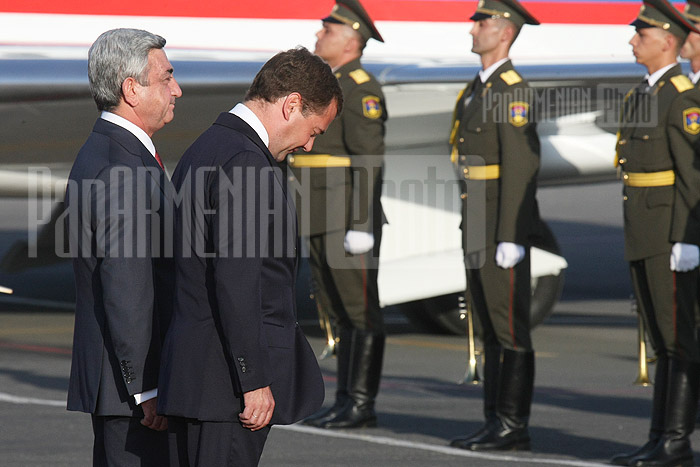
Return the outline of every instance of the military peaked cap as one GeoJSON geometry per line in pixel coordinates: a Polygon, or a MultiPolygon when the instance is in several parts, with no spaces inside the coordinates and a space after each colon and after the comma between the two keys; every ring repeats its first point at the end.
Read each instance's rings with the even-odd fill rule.
{"type": "Polygon", "coordinates": [[[679,11],[666,0],[645,0],[636,19],[630,24],[638,28],[658,27],[671,33],[683,40],[684,40],[691,31],[700,33],[690,21],[679,11]]]}
{"type": "Polygon", "coordinates": [[[520,27],[524,24],[538,25],[541,23],[531,14],[516,0],[479,0],[476,11],[470,19],[474,21],[489,18],[499,17],[507,19],[511,21],[520,27]]]}
{"type": "Polygon", "coordinates": [[[329,15],[321,21],[343,24],[345,24],[357,31],[366,40],[373,38],[381,42],[385,42],[366,11],[358,0],[336,0],[336,4],[329,15]]]}
{"type": "Polygon", "coordinates": [[[684,13],[687,18],[696,23],[700,23],[700,0],[688,0],[684,10],[684,13]]]}

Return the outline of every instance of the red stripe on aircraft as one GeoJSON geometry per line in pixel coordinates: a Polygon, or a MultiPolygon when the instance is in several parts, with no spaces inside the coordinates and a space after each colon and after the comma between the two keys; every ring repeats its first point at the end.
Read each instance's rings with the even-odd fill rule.
{"type": "Polygon", "coordinates": [[[33,345],[16,343],[8,342],[0,342],[0,348],[5,348],[19,350],[42,353],[48,353],[66,355],[72,355],[72,350],[68,348],[33,345]]]}
{"type": "MultiPolygon", "coordinates": [[[[189,0],[170,0],[166,1],[146,0],[135,8],[133,4],[119,0],[107,0],[88,2],[81,0],[18,0],[0,5],[0,12],[27,13],[144,16],[169,17],[283,19],[317,19],[327,15],[335,1],[331,0],[299,0],[295,2],[280,2],[276,0],[210,0],[206,2],[193,2],[189,0]]],[[[598,24],[627,24],[636,17],[641,3],[626,1],[611,2],[591,1],[587,2],[567,1],[528,1],[524,3],[530,12],[543,23],[598,24]]],[[[465,21],[476,9],[476,1],[444,0],[363,0],[363,3],[374,20],[458,22],[465,21]]],[[[682,2],[676,5],[682,7],[682,2]]]]}

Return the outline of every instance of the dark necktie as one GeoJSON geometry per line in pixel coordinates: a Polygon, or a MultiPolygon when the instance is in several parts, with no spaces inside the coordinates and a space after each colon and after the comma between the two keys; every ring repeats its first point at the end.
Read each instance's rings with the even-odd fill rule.
{"type": "Polygon", "coordinates": [[[465,109],[469,104],[473,98],[478,96],[478,93],[480,93],[483,87],[483,83],[482,83],[479,75],[477,74],[473,81],[467,97],[464,102],[465,109]]]}
{"type": "Polygon", "coordinates": [[[469,96],[473,97],[477,96],[481,91],[483,87],[483,84],[479,75],[477,75],[474,80],[473,83],[472,89],[469,96]]]}

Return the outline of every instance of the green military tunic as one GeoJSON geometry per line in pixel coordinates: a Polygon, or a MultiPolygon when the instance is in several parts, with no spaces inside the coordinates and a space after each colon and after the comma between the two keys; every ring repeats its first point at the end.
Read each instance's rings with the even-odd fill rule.
{"type": "Polygon", "coordinates": [[[301,233],[310,237],[310,268],[316,285],[316,297],[321,307],[343,326],[376,331],[383,331],[383,322],[379,305],[377,287],[377,268],[382,225],[385,221],[380,201],[382,182],[385,124],[387,117],[385,101],[379,81],[362,67],[359,58],[339,68],[336,73],[343,92],[344,102],[343,111],[331,124],[325,133],[316,138],[312,151],[308,154],[296,154],[288,160],[300,187],[297,205],[301,233]],[[363,255],[349,255],[344,252],[343,240],[348,230],[373,233],[375,241],[373,250],[363,255]]]}
{"type": "Polygon", "coordinates": [[[485,325],[485,345],[501,345],[509,349],[531,350],[529,326],[530,284],[529,238],[540,224],[536,198],[536,177],[539,169],[540,147],[531,107],[532,96],[530,87],[513,68],[509,59],[496,69],[482,85],[479,76],[459,96],[455,110],[451,142],[453,146],[452,155],[462,186],[462,227],[469,296],[472,305],[485,325]],[[526,257],[512,269],[505,270],[497,266],[495,260],[496,246],[501,242],[510,242],[525,246],[526,257]]]}
{"type": "Polygon", "coordinates": [[[625,243],[625,258],[629,261],[637,300],[653,344],[658,353],[685,360],[700,361],[700,357],[694,335],[698,269],[684,273],[670,271],[670,254],[674,242],[700,244],[700,158],[697,151],[700,140],[700,93],[682,73],[680,64],[668,69],[652,88],[648,86],[646,80],[627,94],[621,113],[621,122],[617,145],[617,158],[624,184],[623,195],[625,243]]]}

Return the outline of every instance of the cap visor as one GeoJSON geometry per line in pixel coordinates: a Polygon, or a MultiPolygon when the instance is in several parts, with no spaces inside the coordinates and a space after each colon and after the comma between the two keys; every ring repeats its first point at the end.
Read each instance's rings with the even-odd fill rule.
{"type": "Polygon", "coordinates": [[[345,24],[338,20],[330,16],[327,17],[322,19],[323,22],[328,22],[338,24],[345,24]]]}
{"type": "Polygon", "coordinates": [[[654,27],[653,25],[646,22],[638,18],[629,24],[639,29],[646,28],[654,27]]]}
{"type": "Polygon", "coordinates": [[[475,12],[470,18],[470,20],[474,21],[478,21],[484,19],[490,18],[493,16],[488,14],[480,12],[475,12]]]}

